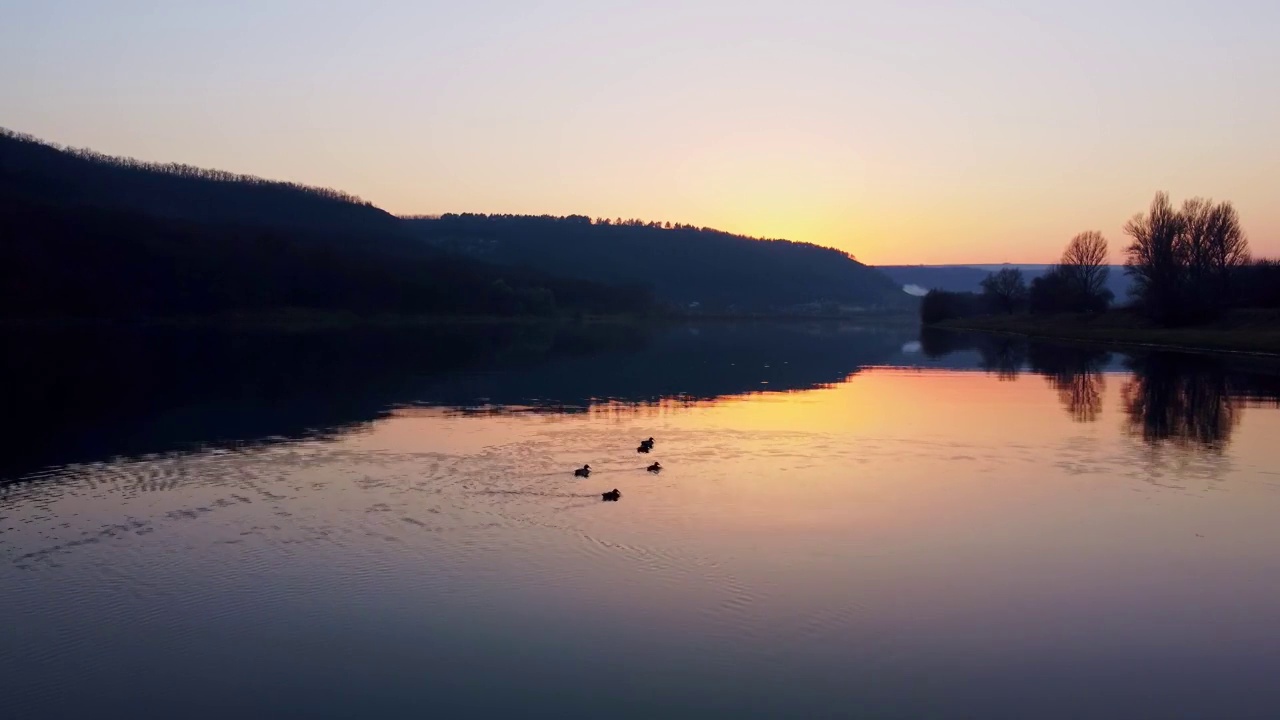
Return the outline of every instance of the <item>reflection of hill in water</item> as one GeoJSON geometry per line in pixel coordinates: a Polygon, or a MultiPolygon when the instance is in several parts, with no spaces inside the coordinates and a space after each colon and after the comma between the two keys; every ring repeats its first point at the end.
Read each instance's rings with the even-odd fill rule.
{"type": "Polygon", "coordinates": [[[865,365],[880,364],[901,348],[903,334],[782,325],[712,325],[669,329],[649,334],[642,349],[607,350],[587,357],[559,358],[553,362],[495,373],[456,373],[433,384],[423,399],[427,404],[462,407],[480,404],[582,409],[596,402],[650,403],[665,399],[703,400],[746,393],[801,390],[839,383],[865,365]]]}
{"type": "Polygon", "coordinates": [[[741,393],[803,389],[841,381],[863,365],[882,362],[910,339],[901,333],[855,331],[831,327],[763,324],[690,327],[580,326],[435,326],[426,328],[297,332],[186,330],[40,332],[9,333],[5,345],[12,349],[0,362],[4,378],[0,392],[11,421],[0,478],[11,478],[44,466],[186,449],[199,445],[256,442],[321,436],[350,429],[382,416],[396,406],[427,404],[463,408],[481,405],[528,405],[569,411],[603,400],[648,404],[666,398],[706,399],[741,393]]]}

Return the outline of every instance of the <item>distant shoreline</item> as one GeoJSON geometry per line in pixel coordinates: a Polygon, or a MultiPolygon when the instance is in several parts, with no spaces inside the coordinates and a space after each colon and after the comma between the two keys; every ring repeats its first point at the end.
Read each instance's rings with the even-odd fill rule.
{"type": "Polygon", "coordinates": [[[1124,311],[1113,311],[1097,315],[1070,315],[1036,316],[1029,315],[979,316],[947,320],[932,326],[944,329],[1015,335],[1047,340],[1070,341],[1126,347],[1258,356],[1273,358],[1280,357],[1280,313],[1272,311],[1236,311],[1219,321],[1210,324],[1171,328],[1154,326],[1136,314],[1124,311]]]}

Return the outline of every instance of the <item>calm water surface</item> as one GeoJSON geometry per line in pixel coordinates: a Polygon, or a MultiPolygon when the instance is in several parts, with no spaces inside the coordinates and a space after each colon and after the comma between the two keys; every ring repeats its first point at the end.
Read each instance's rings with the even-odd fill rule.
{"type": "Polygon", "coordinates": [[[512,331],[476,338],[250,337],[39,339],[7,367],[12,441],[0,498],[0,689],[5,717],[464,717],[1275,718],[1280,713],[1280,385],[1272,368],[1163,354],[1139,357],[993,340],[834,328],[717,327],[619,333],[604,339],[512,331]],[[653,454],[636,453],[639,438],[657,438],[653,454]],[[598,493],[617,487],[623,500],[603,504],[598,493]],[[571,475],[584,462],[597,470],[587,481],[571,475]],[[655,477],[643,468],[656,459],[667,469],[655,477]]]}

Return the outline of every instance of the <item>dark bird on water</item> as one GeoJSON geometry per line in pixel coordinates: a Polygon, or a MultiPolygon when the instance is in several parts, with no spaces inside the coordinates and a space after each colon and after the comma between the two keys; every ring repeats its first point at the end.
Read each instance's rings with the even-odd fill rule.
{"type": "Polygon", "coordinates": [[[607,492],[602,493],[602,497],[603,501],[616,501],[620,498],[621,494],[619,490],[615,488],[614,490],[607,492]]]}
{"type": "Polygon", "coordinates": [[[646,447],[651,450],[655,446],[655,441],[653,437],[650,437],[646,440],[642,440],[640,444],[641,447],[646,447]]]}
{"type": "Polygon", "coordinates": [[[646,468],[649,472],[657,474],[663,469],[659,462],[655,462],[646,468]]]}
{"type": "Polygon", "coordinates": [[[574,472],[575,477],[582,477],[584,478],[589,477],[591,470],[589,464],[584,464],[583,468],[576,469],[574,472]]]}

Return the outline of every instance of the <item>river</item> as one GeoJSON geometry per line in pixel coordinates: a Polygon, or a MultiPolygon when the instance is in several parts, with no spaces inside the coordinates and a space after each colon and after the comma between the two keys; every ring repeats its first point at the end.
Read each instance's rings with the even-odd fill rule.
{"type": "Polygon", "coordinates": [[[8,431],[0,480],[0,693],[7,717],[358,718],[440,717],[1277,718],[1280,709],[1280,373],[1263,362],[1027,344],[1018,340],[829,325],[727,325],[329,332],[47,332],[11,338],[3,365],[8,431]],[[638,441],[653,436],[653,452],[637,453],[638,441]]]}

